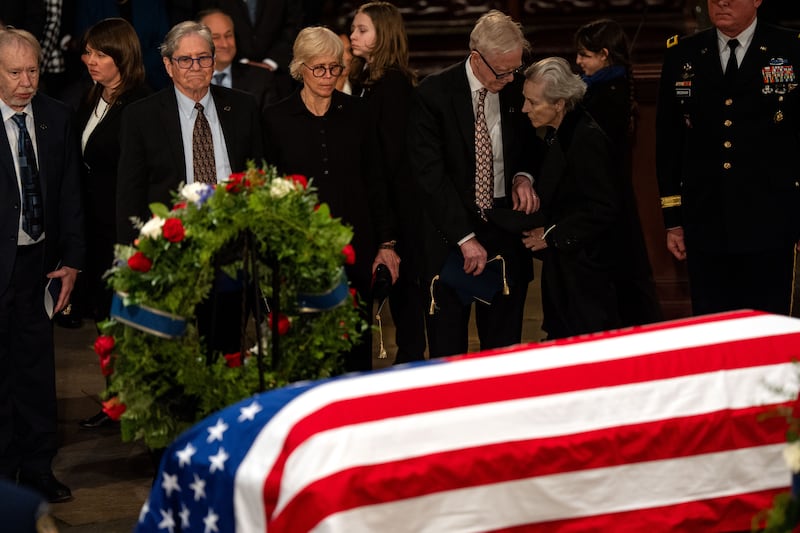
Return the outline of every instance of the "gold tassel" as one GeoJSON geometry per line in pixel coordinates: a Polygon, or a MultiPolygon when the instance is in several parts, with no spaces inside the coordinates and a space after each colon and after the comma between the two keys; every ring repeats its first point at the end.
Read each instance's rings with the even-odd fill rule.
{"type": "Polygon", "coordinates": [[[432,278],[430,285],[430,293],[431,301],[429,309],[429,315],[434,315],[436,306],[435,302],[434,289],[435,282],[439,279],[439,275],[437,275],[432,278]]]}
{"type": "Polygon", "coordinates": [[[503,286],[502,291],[503,295],[508,296],[510,293],[510,289],[507,281],[506,268],[506,264],[504,258],[499,254],[487,262],[493,262],[491,261],[499,260],[501,263],[502,280],[503,286]]]}
{"type": "Polygon", "coordinates": [[[385,348],[384,343],[382,328],[381,313],[383,305],[383,301],[378,309],[378,311],[376,314],[376,319],[378,327],[379,333],[379,353],[378,358],[383,359],[387,358],[387,352],[385,348]]]}

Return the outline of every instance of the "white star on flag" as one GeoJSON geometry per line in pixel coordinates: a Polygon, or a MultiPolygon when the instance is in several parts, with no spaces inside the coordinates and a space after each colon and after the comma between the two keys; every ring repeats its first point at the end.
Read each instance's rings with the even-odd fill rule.
{"type": "Polygon", "coordinates": [[[248,406],[240,409],[240,415],[237,420],[240,423],[246,420],[254,420],[255,415],[261,411],[262,411],[262,408],[258,402],[254,401],[248,406]]]}
{"type": "Polygon", "coordinates": [[[190,512],[186,505],[182,503],[182,509],[179,515],[181,519],[181,529],[185,529],[190,527],[189,516],[190,518],[190,512]]]}
{"type": "Polygon", "coordinates": [[[207,442],[210,443],[216,440],[222,441],[224,432],[230,427],[220,418],[214,426],[208,428],[209,435],[207,438],[207,442]]]}
{"type": "Polygon", "coordinates": [[[176,452],[176,455],[179,460],[179,465],[181,468],[187,465],[191,465],[191,458],[197,451],[190,441],[183,449],[176,452]]]}
{"type": "Polygon", "coordinates": [[[175,522],[172,514],[172,510],[164,510],[160,510],[162,520],[158,525],[158,529],[167,529],[170,533],[174,533],[175,522]]]}
{"type": "Polygon", "coordinates": [[[205,490],[206,482],[196,474],[194,474],[194,481],[188,486],[194,493],[194,501],[198,501],[202,498],[206,498],[205,490]]]}
{"type": "Polygon", "coordinates": [[[224,467],[225,461],[229,460],[229,456],[224,449],[225,448],[220,447],[216,455],[209,456],[210,466],[210,473],[216,472],[217,470],[224,471],[224,467]]]}
{"type": "Polygon", "coordinates": [[[144,503],[140,511],[139,517],[139,521],[140,523],[144,521],[145,516],[149,513],[150,509],[149,504],[149,497],[144,503]]]}
{"type": "Polygon", "coordinates": [[[168,498],[169,498],[174,490],[180,492],[180,488],[177,475],[170,475],[165,472],[163,475],[162,487],[165,491],[168,498]]]}
{"type": "Polygon", "coordinates": [[[207,515],[203,520],[205,527],[204,533],[219,532],[217,524],[219,517],[217,514],[215,514],[212,508],[209,508],[209,511],[207,515]]]}

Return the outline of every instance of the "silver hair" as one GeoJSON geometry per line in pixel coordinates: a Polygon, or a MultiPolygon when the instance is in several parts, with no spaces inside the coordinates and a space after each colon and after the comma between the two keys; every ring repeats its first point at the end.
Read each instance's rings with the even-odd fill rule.
{"type": "Polygon", "coordinates": [[[573,73],[569,63],[565,59],[558,57],[549,57],[536,62],[528,67],[524,73],[526,80],[535,83],[543,83],[543,95],[549,102],[553,103],[561,99],[565,100],[565,110],[570,111],[581,101],[588,87],[578,75],[573,73]]]}
{"type": "Polygon", "coordinates": [[[210,30],[204,24],[193,21],[185,21],[177,24],[170,29],[159,49],[162,57],[171,58],[180,45],[180,41],[185,37],[195,34],[199,36],[206,41],[209,46],[212,57],[215,53],[215,48],[210,30]]]}
{"type": "Polygon", "coordinates": [[[40,43],[33,34],[25,30],[7,26],[0,30],[0,48],[11,45],[12,44],[29,46],[35,53],[40,63],[42,60],[42,51],[40,43]]]}
{"type": "Polygon", "coordinates": [[[332,31],[326,27],[318,26],[307,27],[300,31],[294,42],[293,49],[293,57],[290,63],[289,68],[290,73],[293,78],[298,81],[302,80],[302,64],[308,64],[316,57],[327,55],[334,56],[339,64],[343,64],[344,45],[339,37],[332,31]]]}
{"type": "Polygon", "coordinates": [[[530,44],[523,34],[521,26],[510,17],[497,10],[490,10],[478,19],[470,34],[469,50],[476,50],[486,54],[501,54],[514,51],[519,48],[526,52],[530,51],[530,44]]]}

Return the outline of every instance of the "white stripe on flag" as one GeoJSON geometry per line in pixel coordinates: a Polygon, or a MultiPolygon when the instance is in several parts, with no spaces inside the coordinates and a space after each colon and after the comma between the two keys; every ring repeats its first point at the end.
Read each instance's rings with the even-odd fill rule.
{"type": "Polygon", "coordinates": [[[451,363],[429,365],[397,371],[359,375],[349,379],[335,380],[314,388],[287,404],[267,425],[254,441],[236,474],[234,504],[238,530],[254,525],[257,532],[266,530],[264,504],[261,491],[265,478],[273,468],[285,444],[286,437],[295,424],[324,405],[343,400],[373,394],[411,389],[433,385],[561,367],[589,362],[613,360],[650,353],[664,352],[739,340],[752,339],[800,332],[800,320],[774,315],[754,315],[741,318],[706,322],[685,326],[666,324],[655,329],[607,338],[592,339],[590,343],[552,344],[512,349],[509,353],[486,357],[479,357],[451,363]]]}
{"type": "Polygon", "coordinates": [[[388,523],[393,533],[481,532],[516,526],[536,522],[542,522],[664,506],[694,501],[699,498],[723,497],[742,493],[743,487],[749,492],[789,486],[789,475],[781,458],[782,444],[710,454],[544,476],[503,483],[435,493],[426,496],[361,507],[329,516],[313,530],[319,533],[369,533],[385,530],[388,523]],[[733,484],[732,480],[748,480],[745,484],[733,484]]]}
{"type": "Polygon", "coordinates": [[[764,377],[768,373],[791,375],[792,364],[692,375],[684,377],[507,401],[398,417],[343,427],[318,433],[299,446],[287,459],[275,514],[280,513],[288,502],[307,486],[320,479],[354,467],[383,464],[415,457],[500,443],[570,435],[603,429],[685,417],[761,404],[786,402],[787,397],[769,390],[764,377]],[[761,401],[754,403],[756,393],[761,401]]]}

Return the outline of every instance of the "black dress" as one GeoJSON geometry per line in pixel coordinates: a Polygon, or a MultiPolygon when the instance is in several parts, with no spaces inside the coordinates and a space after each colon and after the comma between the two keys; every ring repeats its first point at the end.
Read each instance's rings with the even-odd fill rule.
{"type": "MultiPolygon", "coordinates": [[[[287,98],[267,108],[264,115],[265,154],[267,162],[276,166],[280,173],[305,175],[317,190],[320,201],[327,203],[334,217],[339,217],[354,230],[352,244],[356,254],[356,263],[345,268],[351,286],[357,290],[363,301],[371,302],[371,268],[376,252],[368,204],[367,156],[370,140],[368,133],[366,107],[362,101],[338,91],[334,91],[329,109],[324,116],[315,116],[305,106],[298,90],[287,98]]],[[[351,352],[345,362],[347,370],[367,370],[371,368],[371,337],[367,332],[362,343],[351,352]]]]}

